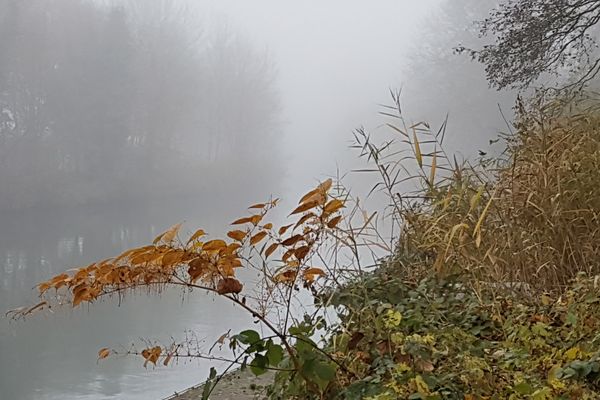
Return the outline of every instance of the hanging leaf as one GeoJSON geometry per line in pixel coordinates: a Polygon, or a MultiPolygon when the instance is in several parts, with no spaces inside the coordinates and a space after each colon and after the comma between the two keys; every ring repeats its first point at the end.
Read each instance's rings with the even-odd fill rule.
{"type": "Polygon", "coordinates": [[[252,215],[254,216],[250,217],[250,222],[255,226],[257,226],[259,224],[263,217],[262,215],[252,215]]]}
{"type": "Polygon", "coordinates": [[[152,348],[144,349],[142,352],[142,357],[146,360],[144,364],[145,368],[147,364],[149,361],[155,365],[159,358],[162,351],[162,349],[160,346],[156,346],[152,348]]]}
{"type": "Polygon", "coordinates": [[[319,202],[315,200],[314,200],[302,204],[295,209],[289,214],[292,215],[304,212],[309,210],[317,206],[318,206],[319,202]]]}
{"type": "Polygon", "coordinates": [[[266,249],[265,253],[265,257],[268,257],[278,248],[279,244],[277,243],[273,243],[266,249]]]}
{"type": "Polygon", "coordinates": [[[327,226],[332,229],[336,227],[339,222],[341,221],[342,217],[341,215],[340,215],[333,218],[329,221],[327,222],[327,226]]]}
{"type": "Polygon", "coordinates": [[[217,285],[217,293],[221,295],[228,294],[232,293],[237,294],[241,292],[244,286],[237,280],[233,278],[224,278],[219,281],[217,285]]]}
{"type": "Polygon", "coordinates": [[[268,223],[264,225],[263,228],[263,229],[268,230],[272,229],[273,225],[272,223],[268,223]]]}
{"type": "Polygon", "coordinates": [[[171,360],[174,354],[173,352],[169,352],[165,358],[163,362],[164,367],[165,366],[168,366],[168,364],[171,360]]]}
{"type": "Polygon", "coordinates": [[[299,234],[297,234],[283,241],[281,244],[285,246],[291,246],[293,245],[299,241],[304,239],[304,236],[299,234]]]}
{"type": "Polygon", "coordinates": [[[248,232],[246,232],[239,230],[228,231],[227,236],[229,237],[240,242],[246,237],[247,233],[248,232]]]}
{"type": "Polygon", "coordinates": [[[278,230],[278,234],[281,235],[285,234],[285,232],[294,224],[288,224],[290,225],[283,226],[278,230]]]}
{"type": "Polygon", "coordinates": [[[300,263],[308,254],[310,250],[310,247],[308,246],[302,246],[294,250],[294,254],[298,261],[299,259],[300,263]]]}
{"type": "Polygon", "coordinates": [[[196,280],[207,272],[210,266],[208,262],[202,258],[196,258],[188,263],[189,267],[187,271],[192,281],[192,282],[196,280]]]}
{"type": "Polygon", "coordinates": [[[109,348],[103,348],[99,350],[98,355],[98,360],[104,359],[108,357],[109,356],[111,351],[110,350],[109,348]]]}
{"type": "Polygon", "coordinates": [[[259,232],[250,238],[250,243],[251,245],[255,245],[265,238],[267,236],[267,232],[263,231],[259,232]]]}

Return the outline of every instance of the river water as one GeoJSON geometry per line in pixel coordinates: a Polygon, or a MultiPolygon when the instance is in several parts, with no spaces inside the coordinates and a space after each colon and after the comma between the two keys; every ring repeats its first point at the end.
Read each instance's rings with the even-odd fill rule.
{"type": "MultiPolygon", "coordinates": [[[[13,400],[30,399],[160,399],[204,380],[212,363],[204,361],[179,362],[168,367],[144,368],[142,357],[113,357],[96,363],[98,349],[105,347],[119,348],[141,343],[140,337],[168,341],[171,336],[179,340],[191,329],[204,341],[208,349],[220,335],[230,329],[235,332],[253,325],[248,316],[221,299],[200,292],[186,293],[174,290],[160,296],[130,295],[120,305],[117,298],[74,309],[67,307],[50,312],[41,312],[19,322],[0,316],[0,398],[13,400]]],[[[5,310],[28,304],[35,304],[37,293],[33,288],[35,284],[74,266],[81,266],[120,253],[123,249],[149,243],[155,236],[175,223],[185,221],[183,232],[192,232],[199,227],[218,236],[242,208],[238,205],[221,203],[219,212],[202,212],[202,204],[196,200],[184,204],[141,207],[91,207],[56,210],[41,210],[0,214],[0,309],[5,310]]]]}

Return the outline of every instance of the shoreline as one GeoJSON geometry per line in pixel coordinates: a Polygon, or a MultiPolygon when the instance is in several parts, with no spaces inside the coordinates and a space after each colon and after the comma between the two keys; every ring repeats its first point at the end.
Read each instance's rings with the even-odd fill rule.
{"type": "MultiPolygon", "coordinates": [[[[226,374],[214,389],[209,400],[260,400],[267,399],[266,390],[267,386],[272,383],[274,376],[274,372],[269,372],[257,377],[248,368],[244,371],[237,369],[226,374]]],[[[204,388],[205,382],[204,382],[162,399],[163,400],[201,400],[204,388]]]]}

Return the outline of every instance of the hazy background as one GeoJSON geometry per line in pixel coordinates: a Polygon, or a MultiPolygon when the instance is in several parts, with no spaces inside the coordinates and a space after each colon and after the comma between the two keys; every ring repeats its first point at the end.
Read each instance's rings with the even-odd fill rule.
{"type": "MultiPolygon", "coordinates": [[[[364,166],[349,147],[354,129],[363,126],[377,138],[388,138],[390,133],[382,127],[381,104],[390,104],[389,89],[402,90],[403,113],[409,122],[428,120],[436,130],[449,113],[447,148],[470,158],[489,147],[489,140],[508,129],[498,108],[510,119],[514,94],[489,91],[480,66],[454,54],[453,46],[478,44],[472,20],[483,18],[495,1],[468,0],[378,1],[172,1],[0,0],[0,308],[7,309],[35,300],[34,284],[73,266],[83,265],[148,241],[171,224],[185,220],[187,232],[199,227],[217,235],[248,205],[274,194],[284,198],[284,209],[321,179],[364,166]]],[[[205,379],[208,364],[145,371],[137,358],[94,363],[99,347],[125,345],[141,337],[181,336],[185,329],[194,329],[210,343],[229,328],[240,329],[248,323],[239,313],[214,312],[225,305],[203,295],[181,298],[181,293],[171,293],[158,300],[134,296],[118,309],[112,302],[58,315],[40,315],[23,322],[0,321],[0,396],[15,399],[46,399],[159,398],[205,379]]],[[[367,191],[373,177],[347,178],[357,196],[367,191]]]]}

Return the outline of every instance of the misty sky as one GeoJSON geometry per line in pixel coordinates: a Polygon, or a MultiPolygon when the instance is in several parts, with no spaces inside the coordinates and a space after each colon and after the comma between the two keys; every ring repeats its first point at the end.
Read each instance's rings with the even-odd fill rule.
{"type": "Polygon", "coordinates": [[[228,0],[195,2],[199,12],[207,18],[225,18],[232,29],[248,38],[257,47],[264,47],[277,67],[280,92],[284,109],[285,155],[287,160],[288,184],[285,188],[286,196],[294,197],[323,176],[335,173],[337,161],[342,169],[357,156],[347,148],[352,130],[362,125],[370,128],[381,122],[376,115],[380,109],[376,103],[390,103],[388,89],[401,87],[403,83],[401,71],[414,41],[419,39],[418,27],[436,7],[438,0],[425,0],[417,2],[384,0],[374,2],[341,0],[292,2],[275,0],[244,2],[228,0]]]}

